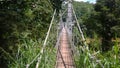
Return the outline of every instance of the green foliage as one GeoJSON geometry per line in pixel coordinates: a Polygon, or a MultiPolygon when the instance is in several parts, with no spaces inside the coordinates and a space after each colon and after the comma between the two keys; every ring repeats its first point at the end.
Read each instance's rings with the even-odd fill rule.
{"type": "Polygon", "coordinates": [[[57,13],[59,13],[59,11],[61,8],[62,2],[65,0],[50,0],[51,4],[53,5],[53,9],[56,9],[57,13]]]}
{"type": "MultiPolygon", "coordinates": [[[[9,56],[16,59],[17,57],[17,61],[14,63],[19,66],[16,67],[18,67],[23,65],[23,64],[28,62],[32,60],[32,59],[38,52],[39,51],[34,49],[33,51],[37,53],[34,53],[34,54],[29,50],[32,49],[32,48],[34,44],[39,45],[38,42],[38,39],[44,39],[51,19],[51,17],[53,10],[52,6],[48,0],[43,0],[45,1],[39,0],[21,0],[9,1],[4,0],[0,1],[0,35],[0,47],[1,49],[0,54],[0,67],[2,64],[4,68],[5,65],[5,68],[6,68],[7,64],[13,62],[13,60],[6,56],[9,56]],[[16,54],[18,54],[20,55],[16,57],[16,54]],[[23,60],[27,60],[23,62],[22,62],[23,60]],[[29,59],[25,58],[28,57],[29,59]],[[20,63],[20,64],[17,63],[21,62],[20,63]],[[19,54],[18,52],[19,50],[19,54]],[[30,55],[31,57],[29,57],[30,55]],[[26,51],[27,50],[29,51],[26,51]]],[[[42,41],[40,40],[39,40],[40,43],[42,41]]],[[[12,66],[13,68],[15,67],[13,66],[12,66]]],[[[22,68],[21,66],[20,68],[22,68]]]]}
{"type": "MultiPolygon", "coordinates": [[[[11,68],[25,68],[29,63],[29,67],[32,68],[34,68],[35,67],[37,62],[37,58],[40,56],[42,56],[42,57],[39,67],[44,68],[53,68],[56,60],[56,54],[55,56],[56,52],[56,48],[55,50],[54,45],[56,40],[54,39],[56,39],[56,35],[54,35],[56,31],[56,23],[54,23],[50,33],[49,39],[50,38],[49,40],[48,38],[47,44],[44,50],[44,53],[42,54],[40,54],[40,50],[41,50],[43,46],[44,40],[41,39],[43,38],[35,39],[28,36],[31,34],[29,31],[25,32],[22,32],[20,37],[19,38],[20,41],[18,45],[17,43],[18,47],[17,51],[14,55],[14,58],[12,58],[16,61],[13,61],[9,62],[9,63],[8,67],[11,68]],[[32,60],[35,59],[34,61],[32,60]]],[[[40,31],[39,33],[41,33],[40,31]]]]}
{"type": "Polygon", "coordinates": [[[87,49],[81,46],[78,46],[77,48],[79,55],[75,56],[75,63],[77,68],[119,68],[120,66],[120,58],[119,55],[120,57],[119,51],[120,53],[119,49],[120,49],[118,42],[115,42],[114,46],[111,51],[105,52],[104,53],[99,49],[100,43],[98,39],[97,41],[98,37],[94,37],[95,41],[90,43],[90,50],[85,50],[87,49]],[[97,46],[99,47],[96,47],[97,46]]]}
{"type": "Polygon", "coordinates": [[[91,4],[87,2],[73,2],[73,5],[78,19],[81,23],[84,23],[85,20],[88,19],[93,11],[94,7],[93,9],[93,4],[91,4]],[[83,22],[80,21],[81,19],[82,21],[83,22]]]}
{"type": "Polygon", "coordinates": [[[120,34],[119,33],[119,28],[120,24],[119,19],[120,17],[118,16],[120,16],[118,12],[119,12],[119,7],[118,7],[120,3],[117,3],[120,1],[116,0],[109,0],[111,1],[103,0],[97,0],[97,3],[95,4],[90,4],[86,2],[87,3],[81,2],[73,2],[75,3],[74,6],[79,21],[82,28],[87,35],[88,37],[92,38],[94,37],[94,33],[97,33],[98,35],[102,40],[102,49],[103,51],[107,51],[111,49],[113,45],[112,41],[112,37],[113,38],[117,36],[118,38],[120,34]]]}
{"type": "MultiPolygon", "coordinates": [[[[82,4],[78,2],[78,4],[73,4],[77,6],[74,6],[75,10],[76,8],[76,14],[80,16],[77,16],[79,20],[80,24],[81,24],[81,23],[85,25],[87,29],[85,32],[85,34],[87,34],[86,38],[87,38],[86,40],[88,44],[89,48],[89,50],[87,50],[83,44],[78,42],[81,42],[81,40],[78,41],[79,38],[78,38],[80,35],[78,33],[77,31],[73,32],[78,34],[77,35],[79,35],[79,36],[77,36],[77,42],[74,44],[77,45],[76,49],[78,50],[78,54],[79,55],[75,56],[75,63],[77,68],[119,68],[120,66],[120,56],[119,58],[120,54],[119,54],[120,52],[119,41],[113,40],[110,42],[114,41],[114,43],[110,43],[110,45],[113,45],[113,47],[109,47],[112,49],[106,52],[103,52],[102,49],[105,48],[105,44],[104,46],[101,46],[102,42],[102,37],[105,37],[111,40],[109,36],[107,36],[105,35],[109,32],[105,31],[107,33],[105,34],[101,32],[108,29],[107,25],[108,23],[110,27],[110,31],[114,34],[112,34],[115,40],[117,36],[118,38],[119,36],[119,14],[116,12],[119,12],[118,5],[118,1],[120,0],[109,0],[111,1],[105,0],[97,0],[97,3],[93,5],[91,5],[91,11],[88,15],[86,15],[88,11],[89,10],[84,11],[86,8],[85,9],[81,9],[82,6],[83,8],[83,4],[88,5],[84,3],[82,4]],[[115,3],[118,6],[114,7],[116,6],[111,6],[115,3]],[[111,2],[114,1],[116,2],[111,2]],[[82,16],[81,13],[83,14],[82,16]],[[95,7],[95,11],[94,9],[95,7]],[[81,12],[85,12],[83,13],[81,12]],[[114,13],[115,12],[117,13],[114,13]]],[[[89,7],[90,9],[90,6],[88,6],[89,7]]],[[[75,39],[76,41],[76,38],[75,39]]]]}
{"type": "MultiPolygon", "coordinates": [[[[14,58],[15,61],[13,62],[9,62],[9,66],[7,67],[12,68],[25,68],[27,64],[28,64],[32,62],[35,57],[39,54],[41,47],[42,49],[42,44],[41,40],[37,40],[27,39],[23,39],[22,42],[24,43],[20,44],[17,45],[19,45],[18,50],[15,57],[14,58]]],[[[54,55],[56,52],[55,48],[54,50],[53,47],[47,47],[44,52],[40,65],[41,68],[45,68],[45,67],[49,68],[53,68],[55,63],[55,60],[56,56],[54,55]]],[[[37,58],[36,58],[34,62],[31,64],[30,64],[30,68],[34,68],[36,64],[37,58]]]]}
{"type": "MultiPolygon", "coordinates": [[[[101,25],[102,28],[98,30],[100,30],[100,35],[101,35],[103,39],[102,40],[102,49],[103,51],[107,51],[111,49],[112,45],[111,41],[112,43],[112,38],[116,36],[115,35],[116,33],[118,37],[119,34],[114,32],[116,30],[112,29],[112,28],[120,25],[118,18],[119,20],[119,16],[117,15],[120,15],[120,14],[116,12],[120,11],[116,9],[120,8],[118,6],[118,2],[117,4],[118,0],[109,0],[111,1],[105,0],[97,0],[97,3],[95,5],[95,11],[98,13],[100,13],[96,15],[97,19],[101,25]]],[[[118,27],[117,29],[119,29],[118,27]]]]}
{"type": "Polygon", "coordinates": [[[93,5],[94,7],[94,5],[87,2],[74,2],[73,5],[77,16],[78,20],[80,23],[81,27],[87,35],[87,36],[92,37],[93,37],[93,33],[95,32],[94,27],[96,30],[97,25],[96,27],[96,23],[92,22],[94,21],[93,17],[94,9],[93,5]]]}

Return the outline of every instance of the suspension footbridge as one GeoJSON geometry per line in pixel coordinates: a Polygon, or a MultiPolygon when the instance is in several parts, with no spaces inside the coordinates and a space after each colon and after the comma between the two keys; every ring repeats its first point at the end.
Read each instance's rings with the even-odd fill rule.
{"type": "MultiPolygon", "coordinates": [[[[77,27],[77,29],[81,37],[82,42],[86,47],[86,44],[84,36],[80,26],[77,20],[77,18],[75,12],[73,8],[72,1],[71,0],[67,1],[66,2],[68,3],[64,5],[68,8],[63,12],[60,12],[60,16],[58,26],[56,29],[57,29],[57,38],[56,45],[52,45],[55,46],[57,52],[56,53],[56,63],[54,64],[55,66],[53,67],[58,68],[76,68],[74,60],[74,55],[78,53],[77,52],[75,45],[74,39],[74,35],[73,31],[74,27],[77,27]],[[65,22],[63,19],[63,14],[65,17],[65,22]]],[[[50,35],[51,27],[52,29],[54,21],[56,14],[56,9],[53,14],[53,15],[48,31],[45,39],[43,45],[42,49],[41,49],[39,54],[29,63],[26,66],[26,68],[29,68],[31,64],[33,64],[37,59],[36,66],[35,68],[39,68],[40,67],[40,63],[43,61],[41,61],[43,56],[42,56],[44,53],[44,51],[46,47],[48,39],[50,35]]],[[[88,49],[87,46],[86,49],[88,49]]]]}

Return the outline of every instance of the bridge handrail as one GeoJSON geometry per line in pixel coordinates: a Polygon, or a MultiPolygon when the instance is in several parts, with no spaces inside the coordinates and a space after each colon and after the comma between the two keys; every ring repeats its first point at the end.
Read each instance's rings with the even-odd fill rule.
{"type": "Polygon", "coordinates": [[[50,24],[46,37],[42,48],[40,52],[41,55],[38,57],[38,61],[36,65],[36,68],[38,68],[43,54],[44,50],[46,46],[47,40],[49,36],[50,32],[54,19],[56,12],[56,10],[55,10],[50,24]]]}
{"type": "Polygon", "coordinates": [[[87,44],[83,33],[81,28],[77,19],[77,17],[74,10],[73,5],[72,6],[73,14],[75,18],[77,25],[78,28],[82,38],[83,42],[86,47],[87,50],[89,50],[87,44]]]}
{"type": "Polygon", "coordinates": [[[44,50],[46,46],[47,41],[49,36],[52,25],[55,17],[56,11],[56,9],[55,9],[53,14],[51,22],[46,36],[45,40],[43,44],[43,46],[39,53],[38,54],[30,63],[26,65],[26,68],[30,68],[28,67],[38,58],[36,65],[36,68],[38,68],[43,54],[44,50]],[[41,54],[41,55],[40,56],[40,54],[41,54]]]}

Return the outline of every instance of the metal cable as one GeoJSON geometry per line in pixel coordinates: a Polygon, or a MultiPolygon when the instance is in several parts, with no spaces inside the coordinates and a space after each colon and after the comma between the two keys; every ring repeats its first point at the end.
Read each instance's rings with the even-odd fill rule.
{"type": "Polygon", "coordinates": [[[50,24],[46,37],[42,48],[40,52],[41,55],[38,57],[38,62],[37,60],[36,68],[38,68],[43,54],[44,50],[46,46],[47,40],[49,36],[50,32],[54,19],[55,13],[56,15],[56,10],[55,10],[50,24]]]}
{"type": "Polygon", "coordinates": [[[83,43],[84,41],[84,45],[85,45],[87,50],[89,50],[87,44],[83,33],[81,28],[77,19],[77,17],[74,10],[73,6],[72,4],[72,8],[73,12],[77,25],[78,28],[82,38],[83,43]]]}
{"type": "Polygon", "coordinates": [[[42,49],[41,49],[39,54],[38,52],[38,54],[30,63],[26,65],[26,68],[30,68],[29,67],[38,57],[37,65],[36,63],[36,68],[40,67],[39,66],[39,64],[41,60],[44,50],[46,46],[47,40],[49,36],[50,32],[54,19],[55,13],[56,15],[56,9],[53,14],[53,16],[48,30],[44,43],[42,49]],[[41,54],[41,55],[40,56],[40,54],[41,54]]]}

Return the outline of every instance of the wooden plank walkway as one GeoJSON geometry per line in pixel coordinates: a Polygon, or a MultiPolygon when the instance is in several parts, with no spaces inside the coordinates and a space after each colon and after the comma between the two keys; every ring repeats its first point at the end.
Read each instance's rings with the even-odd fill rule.
{"type": "Polygon", "coordinates": [[[56,67],[54,68],[75,68],[73,59],[70,47],[69,45],[67,32],[65,28],[63,28],[62,31],[62,35],[60,39],[60,45],[59,45],[57,54],[56,67]]]}

